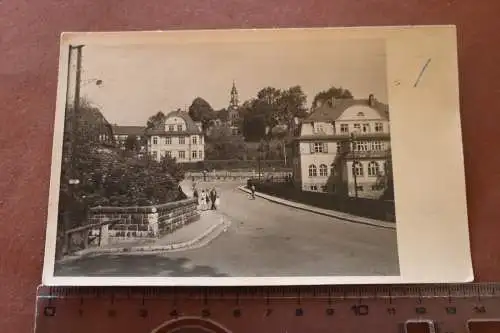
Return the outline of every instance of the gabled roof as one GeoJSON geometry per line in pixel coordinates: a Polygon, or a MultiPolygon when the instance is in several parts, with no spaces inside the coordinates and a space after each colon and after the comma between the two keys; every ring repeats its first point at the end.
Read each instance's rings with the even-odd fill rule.
{"type": "Polygon", "coordinates": [[[155,129],[150,129],[146,130],[146,135],[155,135],[176,134],[174,133],[183,134],[201,134],[202,132],[197,125],[192,119],[187,112],[180,110],[176,110],[178,111],[173,111],[167,114],[165,119],[173,117],[180,117],[185,121],[186,125],[186,131],[165,131],[165,128],[155,129]]]}
{"type": "Polygon", "coordinates": [[[335,99],[332,104],[326,103],[319,107],[314,110],[307,118],[303,120],[304,123],[336,121],[343,113],[347,109],[354,106],[365,106],[369,107],[378,112],[382,119],[388,120],[389,116],[388,105],[380,102],[375,99],[372,100],[372,105],[370,105],[369,99],[335,99]]]}
{"type": "Polygon", "coordinates": [[[146,128],[142,126],[122,126],[114,125],[112,126],[113,130],[113,134],[116,135],[133,135],[138,136],[143,135],[145,134],[145,130],[146,128]]]}

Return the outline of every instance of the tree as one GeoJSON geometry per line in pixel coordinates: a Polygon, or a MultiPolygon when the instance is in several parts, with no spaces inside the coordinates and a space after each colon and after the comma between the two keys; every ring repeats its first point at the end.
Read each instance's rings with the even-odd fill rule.
{"type": "Polygon", "coordinates": [[[312,105],[313,109],[319,106],[325,102],[331,100],[332,98],[345,99],[350,99],[354,98],[350,91],[341,87],[337,88],[332,86],[327,90],[317,93],[313,100],[312,105]]]}
{"type": "Polygon", "coordinates": [[[210,121],[215,118],[214,110],[208,102],[200,97],[196,97],[193,101],[189,108],[189,114],[192,119],[197,122],[201,122],[203,130],[206,131],[210,125],[210,121]]]}
{"type": "MultiPolygon", "coordinates": [[[[104,118],[99,111],[86,105],[82,104],[77,113],[78,117],[74,118],[75,114],[74,110],[67,110],[66,115],[68,121],[75,121],[78,126],[70,131],[70,127],[65,127],[64,140],[72,144],[66,144],[63,150],[63,160],[61,174],[59,213],[61,217],[68,216],[65,220],[63,228],[66,229],[86,223],[86,213],[89,207],[109,205],[120,206],[151,205],[176,200],[179,194],[178,183],[184,176],[180,166],[171,159],[165,160],[159,163],[147,156],[139,159],[135,153],[129,156],[118,151],[102,145],[99,138],[104,118]],[[70,179],[77,179],[79,184],[70,184],[70,179]]],[[[133,145],[130,139],[129,144],[133,145]]]]}
{"type": "Polygon", "coordinates": [[[161,110],[154,115],[148,118],[147,123],[147,129],[157,129],[164,128],[166,117],[166,116],[161,110]]]}
{"type": "Polygon", "coordinates": [[[207,137],[206,142],[207,142],[206,159],[211,160],[231,160],[238,159],[240,160],[245,158],[246,148],[243,137],[238,135],[232,135],[230,128],[224,125],[212,127],[210,133],[207,137]]]}
{"type": "Polygon", "coordinates": [[[305,106],[307,101],[307,97],[300,86],[293,86],[282,92],[278,102],[278,108],[276,113],[276,117],[279,124],[285,125],[290,129],[292,122],[295,117],[302,118],[307,117],[307,111],[305,106]]]}
{"type": "Polygon", "coordinates": [[[136,136],[132,135],[128,135],[125,141],[125,149],[132,152],[136,152],[140,150],[140,143],[136,136]]]}

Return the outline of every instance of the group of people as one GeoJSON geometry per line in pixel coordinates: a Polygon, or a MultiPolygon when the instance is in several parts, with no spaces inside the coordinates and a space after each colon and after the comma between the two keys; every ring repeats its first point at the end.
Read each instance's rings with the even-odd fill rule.
{"type": "Polygon", "coordinates": [[[215,188],[209,189],[202,189],[199,192],[197,188],[194,188],[193,192],[193,196],[197,199],[198,199],[199,206],[201,210],[216,210],[217,208],[220,204],[220,197],[218,193],[215,188]]]}

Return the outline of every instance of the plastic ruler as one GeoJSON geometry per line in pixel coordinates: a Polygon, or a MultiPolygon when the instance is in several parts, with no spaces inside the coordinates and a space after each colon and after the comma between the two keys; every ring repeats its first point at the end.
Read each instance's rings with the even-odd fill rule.
{"type": "Polygon", "coordinates": [[[423,332],[446,333],[500,333],[500,284],[452,284],[448,285],[377,286],[260,287],[230,288],[142,288],[137,287],[105,288],[70,288],[38,287],[35,333],[123,333],[165,333],[169,332],[186,333],[206,332],[222,333],[235,332],[248,333],[252,332],[312,333],[316,332],[363,333],[379,332],[388,333],[419,333],[423,332]]]}

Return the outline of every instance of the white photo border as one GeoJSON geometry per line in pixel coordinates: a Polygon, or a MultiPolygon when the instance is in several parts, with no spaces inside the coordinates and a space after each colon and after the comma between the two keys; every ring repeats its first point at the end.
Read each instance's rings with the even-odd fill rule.
{"type": "Polygon", "coordinates": [[[474,279],[470,251],[461,127],[459,109],[457,43],[455,26],[441,26],[416,26],[324,28],[249,29],[154,32],[141,32],[63,33],[61,38],[57,98],[54,131],[45,252],[42,283],[51,286],[242,286],[384,284],[419,283],[452,283],[469,282],[474,279]],[[391,142],[394,176],[397,236],[400,276],[320,276],[298,277],[101,277],[66,277],[54,275],[59,191],[68,68],[69,44],[103,44],[107,45],[159,43],[209,43],[214,41],[241,43],[256,41],[288,40],[326,40],[347,39],[384,39],[386,43],[388,95],[391,120],[391,142]]]}

